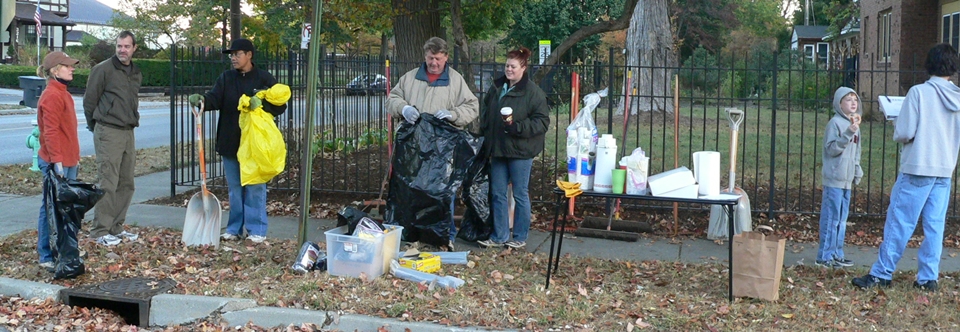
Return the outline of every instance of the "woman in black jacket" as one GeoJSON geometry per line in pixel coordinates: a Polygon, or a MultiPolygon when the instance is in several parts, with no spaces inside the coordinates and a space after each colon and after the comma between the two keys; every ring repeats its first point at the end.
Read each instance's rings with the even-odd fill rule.
{"type": "Polygon", "coordinates": [[[484,148],[490,158],[490,190],[492,194],[491,207],[494,218],[494,231],[489,240],[477,241],[481,245],[487,247],[499,247],[504,245],[517,249],[525,247],[531,220],[531,211],[528,187],[533,160],[544,148],[544,137],[550,122],[545,93],[537,85],[530,81],[528,73],[528,60],[531,54],[530,49],[522,48],[508,52],[505,68],[505,76],[496,79],[488,92],[481,107],[482,127],[484,138],[484,148]],[[515,202],[514,225],[511,238],[508,213],[507,188],[511,183],[515,202]]]}

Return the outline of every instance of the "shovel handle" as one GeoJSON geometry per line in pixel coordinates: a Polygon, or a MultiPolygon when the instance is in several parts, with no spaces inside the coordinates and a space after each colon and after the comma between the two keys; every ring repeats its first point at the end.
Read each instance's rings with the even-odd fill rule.
{"type": "Polygon", "coordinates": [[[736,160],[738,144],[738,133],[739,125],[743,122],[744,116],[743,111],[735,108],[727,108],[726,110],[730,124],[731,132],[730,163],[728,185],[729,183],[729,192],[734,193],[736,172],[735,173],[736,165],[736,160]]]}
{"type": "Polygon", "coordinates": [[[191,108],[195,118],[199,160],[201,175],[201,183],[202,191],[206,194],[208,191],[206,185],[206,177],[207,179],[205,161],[204,140],[202,128],[202,111],[204,108],[204,101],[201,99],[198,107],[191,108]]]}

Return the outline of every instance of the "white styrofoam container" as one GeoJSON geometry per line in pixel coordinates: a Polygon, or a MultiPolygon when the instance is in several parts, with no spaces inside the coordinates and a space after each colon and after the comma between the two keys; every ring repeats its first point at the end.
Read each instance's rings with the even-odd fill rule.
{"type": "Polygon", "coordinates": [[[698,184],[693,184],[658,195],[656,196],[665,197],[678,198],[697,199],[699,186],[698,184]]]}
{"type": "Polygon", "coordinates": [[[679,189],[696,183],[692,173],[685,165],[678,168],[653,175],[649,177],[647,182],[652,195],[657,196],[661,196],[665,193],[679,189]]]}
{"type": "Polygon", "coordinates": [[[403,227],[392,225],[384,225],[389,230],[385,234],[374,239],[361,238],[347,234],[348,226],[342,226],[324,232],[326,239],[327,263],[327,270],[330,275],[358,277],[364,272],[369,280],[373,280],[389,270],[390,261],[396,259],[399,251],[403,227]]]}

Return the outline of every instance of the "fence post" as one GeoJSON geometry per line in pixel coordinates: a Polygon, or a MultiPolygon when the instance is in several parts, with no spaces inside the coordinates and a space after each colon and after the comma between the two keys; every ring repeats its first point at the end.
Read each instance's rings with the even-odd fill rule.
{"type": "Polygon", "coordinates": [[[770,165],[769,173],[770,172],[768,188],[769,188],[768,207],[768,219],[774,219],[774,203],[776,187],[775,186],[775,172],[776,160],[775,156],[776,150],[776,125],[778,101],[778,94],[777,90],[778,84],[779,60],[779,52],[775,51],[773,55],[774,68],[773,77],[771,112],[771,126],[770,165]]]}
{"type": "Polygon", "coordinates": [[[613,134],[612,126],[613,124],[613,106],[615,103],[611,101],[614,100],[613,93],[615,90],[613,89],[614,81],[614,48],[610,47],[608,50],[609,54],[608,58],[609,60],[609,68],[608,89],[608,115],[607,134],[613,134]]]}
{"type": "MultiPolygon", "coordinates": [[[[170,77],[170,159],[171,163],[170,172],[170,199],[176,196],[176,176],[178,169],[177,165],[176,152],[177,148],[176,139],[175,123],[176,119],[175,104],[176,98],[179,92],[176,88],[176,66],[171,66],[170,77]]],[[[176,44],[170,44],[170,63],[175,65],[176,61],[178,48],[176,44]]]]}

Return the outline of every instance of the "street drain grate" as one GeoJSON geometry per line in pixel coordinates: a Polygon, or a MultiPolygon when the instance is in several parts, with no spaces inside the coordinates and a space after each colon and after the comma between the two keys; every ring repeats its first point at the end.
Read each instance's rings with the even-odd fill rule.
{"type": "Polygon", "coordinates": [[[103,308],[114,311],[123,317],[126,323],[143,327],[149,326],[150,299],[155,295],[164,293],[175,287],[177,283],[169,278],[160,279],[144,278],[128,278],[126,279],[115,280],[93,285],[87,285],[64,289],[60,290],[60,298],[63,303],[71,306],[103,308]]]}

